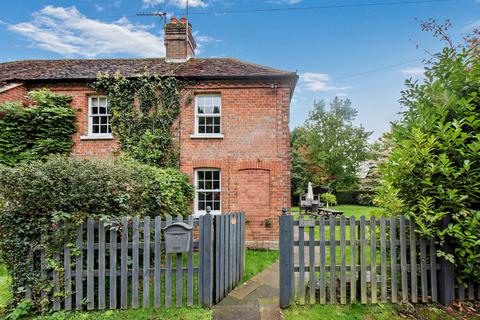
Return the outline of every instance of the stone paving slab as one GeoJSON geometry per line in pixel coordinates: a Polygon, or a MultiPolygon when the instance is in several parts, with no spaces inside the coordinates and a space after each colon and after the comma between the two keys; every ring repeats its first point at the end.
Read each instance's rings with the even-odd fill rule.
{"type": "Polygon", "coordinates": [[[283,319],[282,313],[279,307],[279,262],[277,262],[242,285],[233,290],[229,295],[213,308],[214,318],[216,320],[238,319],[253,320],[272,320],[283,319]]]}

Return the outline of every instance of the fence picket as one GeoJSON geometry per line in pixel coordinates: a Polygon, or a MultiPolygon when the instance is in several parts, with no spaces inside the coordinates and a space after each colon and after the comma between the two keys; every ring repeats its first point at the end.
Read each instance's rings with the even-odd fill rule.
{"type": "Polygon", "coordinates": [[[376,240],[376,220],[375,216],[371,216],[370,221],[370,260],[371,288],[371,303],[377,303],[377,265],[376,261],[377,257],[376,240]]]}
{"type": "Polygon", "coordinates": [[[76,246],[80,253],[76,256],[76,260],[75,262],[76,266],[75,275],[75,306],[76,310],[82,310],[83,308],[82,302],[83,298],[83,279],[82,281],[83,265],[83,224],[80,224],[77,228],[77,233],[76,246]]]}
{"type": "Polygon", "coordinates": [[[142,288],[143,308],[148,308],[150,304],[150,284],[149,286],[150,280],[150,217],[146,216],[144,219],[144,223],[143,238],[144,243],[143,254],[143,284],[142,288]]]}
{"type": "Polygon", "coordinates": [[[438,294],[437,287],[437,277],[436,258],[435,239],[430,239],[430,277],[431,293],[432,301],[436,303],[438,299],[437,294],[438,294]]]}
{"type": "MultiPolygon", "coordinates": [[[[299,301],[301,305],[305,304],[305,266],[304,245],[304,233],[305,231],[303,225],[299,227],[299,233],[298,231],[299,237],[299,301]]],[[[299,221],[300,221],[304,220],[304,216],[300,214],[299,221]]]]}
{"type": "Polygon", "coordinates": [[[309,221],[313,221],[313,227],[309,227],[309,303],[314,305],[315,301],[316,284],[315,277],[315,229],[314,225],[315,221],[312,217],[309,221]]]}
{"type": "MultiPolygon", "coordinates": [[[[193,262],[194,242],[194,238],[195,237],[191,236],[190,241],[190,249],[188,253],[187,270],[187,306],[193,306],[193,293],[194,277],[193,262]]],[[[193,216],[189,216],[188,219],[188,224],[192,226],[194,225],[194,220],[193,216]]]]}
{"type": "Polygon", "coordinates": [[[405,218],[402,214],[400,217],[400,227],[399,231],[400,241],[400,251],[401,273],[401,278],[402,298],[402,302],[404,303],[408,302],[408,286],[407,265],[406,242],[406,231],[405,218]]]}
{"type": "Polygon", "coordinates": [[[346,304],[346,237],[345,232],[346,234],[345,225],[345,216],[342,215],[340,218],[340,253],[341,257],[340,278],[340,300],[341,304],[346,304]]]}
{"type": "Polygon", "coordinates": [[[120,298],[120,306],[122,309],[126,309],[128,305],[127,299],[128,295],[128,218],[124,217],[122,220],[121,241],[121,263],[120,298]]]}
{"type": "Polygon", "coordinates": [[[228,279],[229,287],[229,293],[233,288],[233,280],[234,276],[233,272],[234,268],[233,254],[234,240],[234,227],[232,223],[233,223],[233,214],[229,214],[229,230],[230,234],[229,241],[229,256],[228,254],[229,262],[229,281],[228,279]]]}
{"type": "Polygon", "coordinates": [[[154,251],[155,249],[154,256],[154,308],[160,308],[161,304],[161,221],[161,216],[155,217],[154,232],[154,251]]]}
{"type": "MultiPolygon", "coordinates": [[[[60,310],[61,306],[59,295],[60,291],[59,276],[57,269],[53,269],[53,287],[54,285],[53,292],[53,309],[56,311],[60,310]]],[[[56,254],[53,254],[53,259],[54,261],[57,266],[60,262],[60,257],[58,253],[54,253],[56,254]]]]}
{"type": "Polygon", "coordinates": [[[139,293],[139,216],[134,216],[132,224],[132,280],[132,284],[131,288],[132,292],[132,308],[136,309],[139,305],[138,295],[139,293]]]}
{"type": "Polygon", "coordinates": [[[409,229],[410,251],[410,255],[411,277],[411,299],[413,303],[417,303],[418,301],[417,295],[418,291],[417,282],[417,249],[415,227],[415,223],[413,219],[409,219],[409,223],[410,231],[409,229]]]}
{"type": "Polygon", "coordinates": [[[422,302],[427,302],[427,271],[426,256],[427,258],[426,251],[426,240],[422,238],[420,240],[420,258],[421,278],[421,284],[422,302]]]}
{"type": "MultiPolygon", "coordinates": [[[[181,253],[177,253],[176,258],[176,305],[177,307],[181,307],[183,303],[183,254],[181,253]]],[[[179,215],[178,217],[177,215],[177,222],[183,222],[183,217],[179,215]]]]}
{"type": "Polygon", "coordinates": [[[326,300],[326,262],[325,229],[325,219],[322,215],[319,220],[320,236],[320,295],[319,299],[321,304],[325,304],[326,300]]]}
{"type": "Polygon", "coordinates": [[[71,271],[72,273],[71,266],[71,251],[68,245],[64,245],[64,271],[65,269],[64,276],[65,280],[64,281],[64,289],[65,299],[64,306],[65,310],[69,310],[68,311],[72,309],[72,290],[71,271]]]}
{"type": "Polygon", "coordinates": [[[396,221],[393,215],[390,217],[390,247],[391,269],[391,274],[390,272],[391,280],[391,299],[392,303],[398,303],[397,296],[397,253],[396,230],[396,221]]]}
{"type": "MultiPolygon", "coordinates": [[[[165,304],[166,308],[171,306],[172,292],[172,271],[171,254],[166,254],[165,277],[165,304]]],[[[172,224],[172,218],[171,216],[167,216],[166,221],[166,226],[168,226],[172,224]]]]}
{"type": "Polygon", "coordinates": [[[356,225],[355,216],[352,215],[350,218],[350,273],[350,302],[354,303],[357,301],[356,297],[357,277],[357,273],[356,266],[357,262],[356,251],[356,225]]]}
{"type": "Polygon", "coordinates": [[[380,263],[381,283],[381,299],[382,303],[387,303],[387,258],[386,225],[386,218],[382,215],[380,219],[380,251],[381,259],[380,263]]]}
{"type": "Polygon", "coordinates": [[[105,309],[105,247],[106,243],[105,238],[105,231],[104,222],[101,220],[99,220],[98,225],[98,309],[102,310],[105,309]]]}
{"type": "Polygon", "coordinates": [[[115,228],[111,228],[109,233],[110,237],[110,241],[109,254],[110,254],[109,261],[109,303],[110,309],[117,309],[117,231],[115,228]]]}
{"type": "Polygon", "coordinates": [[[330,234],[330,302],[335,305],[337,301],[336,296],[336,253],[335,228],[335,217],[330,215],[329,220],[330,224],[329,228],[330,234]]]}
{"type": "Polygon", "coordinates": [[[87,310],[94,310],[94,222],[90,217],[87,221],[87,310]]]}
{"type": "Polygon", "coordinates": [[[360,273],[361,303],[366,305],[367,301],[367,288],[366,286],[367,282],[366,257],[366,223],[365,216],[361,216],[360,219],[360,273]]]}

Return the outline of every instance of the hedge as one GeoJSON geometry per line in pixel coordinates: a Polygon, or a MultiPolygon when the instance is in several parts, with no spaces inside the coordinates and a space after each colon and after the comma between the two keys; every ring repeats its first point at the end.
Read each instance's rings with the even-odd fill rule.
{"type": "Polygon", "coordinates": [[[30,270],[29,258],[34,250],[42,248],[48,253],[54,252],[62,241],[73,244],[73,233],[63,228],[63,223],[76,226],[83,222],[88,217],[104,220],[107,225],[114,226],[119,224],[120,217],[136,215],[140,216],[173,215],[188,215],[190,202],[193,196],[193,188],[188,181],[188,177],[174,169],[162,169],[121,159],[115,162],[104,160],[82,160],[57,156],[49,156],[47,161],[34,161],[27,164],[20,164],[14,167],[0,166],[0,248],[3,259],[13,280],[12,290],[18,302],[21,298],[24,282],[30,283],[33,287],[35,299],[38,295],[40,288],[49,288],[49,284],[42,283],[38,276],[38,270],[30,270]]]}
{"type": "Polygon", "coordinates": [[[338,204],[359,205],[372,205],[372,200],[374,193],[373,191],[365,191],[355,190],[353,191],[339,191],[335,192],[335,194],[337,198],[337,202],[338,204]]]}

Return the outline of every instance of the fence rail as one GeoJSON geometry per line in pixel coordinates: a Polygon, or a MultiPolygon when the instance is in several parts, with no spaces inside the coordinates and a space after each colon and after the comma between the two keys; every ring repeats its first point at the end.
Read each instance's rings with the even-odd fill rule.
{"type": "Polygon", "coordinates": [[[75,246],[64,244],[62,250],[48,257],[42,250],[40,254],[40,270],[42,280],[52,280],[53,294],[46,291],[40,292],[43,298],[50,294],[53,301],[52,306],[53,310],[83,310],[151,307],[190,306],[197,304],[208,306],[223,299],[239,282],[243,275],[244,265],[244,243],[245,217],[243,213],[229,213],[216,216],[208,214],[195,219],[192,215],[185,219],[180,216],[154,219],[135,217],[131,218],[123,217],[119,226],[105,226],[104,222],[90,219],[76,229],[75,246]],[[165,245],[164,228],[175,222],[184,222],[195,228],[190,241],[190,250],[185,253],[165,254],[165,245]]]}
{"type": "MultiPolygon", "coordinates": [[[[285,214],[280,217],[280,246],[281,268],[280,273],[281,295],[281,306],[286,307],[296,300],[301,304],[352,303],[372,304],[390,302],[394,303],[439,301],[439,272],[442,268],[437,259],[437,250],[434,239],[424,239],[419,237],[414,222],[407,220],[403,217],[360,218],[350,217],[323,217],[317,218],[301,216],[297,219],[285,214]]],[[[480,286],[471,283],[467,286],[461,285],[456,289],[456,297],[460,299],[471,299],[480,298],[480,286]]]]}

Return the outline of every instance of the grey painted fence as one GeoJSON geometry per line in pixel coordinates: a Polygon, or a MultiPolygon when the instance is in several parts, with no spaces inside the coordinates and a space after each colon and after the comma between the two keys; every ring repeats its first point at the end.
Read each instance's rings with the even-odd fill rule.
{"type": "MultiPolygon", "coordinates": [[[[245,217],[244,213],[227,213],[222,215],[215,216],[208,214],[196,219],[191,216],[184,220],[181,216],[174,218],[122,218],[120,226],[105,226],[103,222],[90,219],[75,230],[77,235],[74,247],[64,245],[62,252],[55,253],[52,257],[47,257],[41,251],[41,274],[43,279],[51,278],[53,285],[53,310],[91,310],[161,307],[202,305],[208,307],[224,298],[239,282],[243,275],[244,267],[244,243],[245,217]],[[191,238],[190,249],[187,253],[165,254],[164,232],[163,228],[174,222],[184,222],[194,227],[194,234],[191,238]],[[49,259],[53,260],[58,267],[53,269],[49,259]]],[[[42,296],[48,295],[42,291],[42,296]]]]}
{"type": "MultiPolygon", "coordinates": [[[[439,271],[443,268],[437,261],[436,248],[434,239],[420,239],[415,231],[416,225],[403,217],[360,218],[350,217],[323,217],[317,218],[300,216],[297,220],[284,212],[280,219],[280,276],[281,292],[280,303],[282,307],[287,307],[296,300],[299,304],[353,303],[372,304],[390,302],[394,303],[439,301],[443,288],[439,288],[438,278],[444,275],[439,271]]],[[[456,290],[456,298],[473,300],[480,297],[480,287],[470,283],[467,287],[463,285],[454,290],[453,279],[448,279],[451,292],[456,290]]]]}

